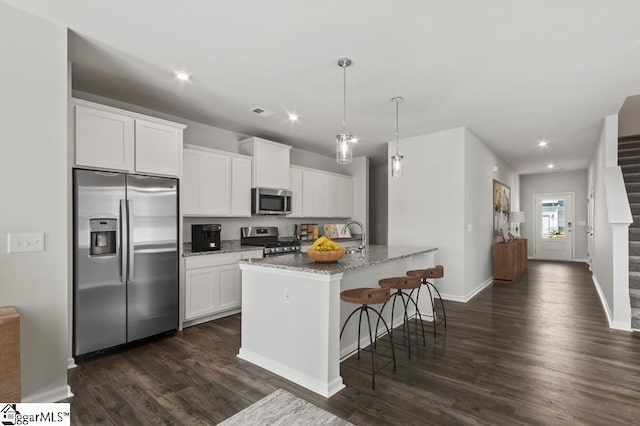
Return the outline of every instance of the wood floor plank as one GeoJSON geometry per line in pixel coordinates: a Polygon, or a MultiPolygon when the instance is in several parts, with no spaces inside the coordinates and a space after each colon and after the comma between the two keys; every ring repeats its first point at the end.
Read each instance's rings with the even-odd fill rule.
{"type": "MultiPolygon", "coordinates": [[[[584,264],[530,261],[528,272],[514,283],[496,283],[486,288],[468,303],[446,302],[448,329],[439,323],[435,340],[428,325],[426,345],[413,343],[411,360],[396,338],[398,366],[395,374],[389,364],[376,377],[376,390],[371,389],[368,353],[359,362],[354,356],[342,362],[341,373],[347,388],[328,400],[237,357],[240,344],[241,315],[236,315],[189,328],[172,336],[84,362],[70,372],[70,384],[76,396],[70,400],[73,424],[216,424],[279,388],[283,389],[357,425],[619,425],[640,424],[640,338],[635,334],[610,329],[589,272],[584,264]]],[[[378,348],[382,354],[390,355],[390,344],[383,338],[378,348]]]]}

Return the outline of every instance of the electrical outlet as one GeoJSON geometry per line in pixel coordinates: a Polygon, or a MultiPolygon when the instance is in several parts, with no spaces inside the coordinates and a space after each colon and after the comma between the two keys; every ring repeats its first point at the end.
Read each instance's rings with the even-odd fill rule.
{"type": "Polygon", "coordinates": [[[286,304],[290,304],[291,300],[290,290],[286,289],[284,291],[284,301],[286,304]]]}
{"type": "Polygon", "coordinates": [[[44,233],[12,233],[7,235],[7,253],[28,252],[33,252],[44,251],[44,233]]]}
{"type": "Polygon", "coordinates": [[[468,224],[467,227],[467,232],[470,232],[468,233],[472,232],[472,224],[468,224]]]}

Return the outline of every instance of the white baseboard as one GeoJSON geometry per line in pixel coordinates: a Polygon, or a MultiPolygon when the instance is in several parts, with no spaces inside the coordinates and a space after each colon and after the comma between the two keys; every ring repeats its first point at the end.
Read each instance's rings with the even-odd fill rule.
{"type": "Polygon", "coordinates": [[[30,395],[27,395],[22,398],[22,402],[27,403],[52,403],[61,401],[70,398],[74,396],[69,385],[64,385],[64,386],[51,390],[42,392],[38,392],[30,395]]]}
{"type": "Polygon", "coordinates": [[[70,369],[76,368],[77,366],[73,357],[69,357],[67,360],[67,367],[68,371],[70,369]]]}
{"type": "Polygon", "coordinates": [[[196,325],[211,321],[239,313],[241,312],[241,308],[237,308],[231,310],[219,313],[198,318],[191,320],[185,320],[183,323],[183,327],[185,328],[196,325]]]}
{"type": "Polygon", "coordinates": [[[575,261],[573,262],[577,262],[588,263],[588,259],[584,258],[577,258],[573,260],[575,261]]]}
{"type": "Polygon", "coordinates": [[[238,355],[238,357],[244,360],[252,363],[281,376],[295,383],[313,391],[327,398],[330,397],[345,387],[341,375],[327,383],[307,375],[290,367],[258,354],[252,352],[241,347],[238,355]]]}
{"type": "Polygon", "coordinates": [[[605,312],[610,329],[611,327],[612,329],[612,324],[611,317],[612,317],[609,306],[605,297],[603,291],[599,282],[595,274],[592,274],[592,278],[603,308],[605,312]]]}
{"type": "Polygon", "coordinates": [[[493,277],[490,277],[489,279],[479,285],[473,290],[469,292],[464,296],[462,296],[441,292],[441,297],[442,295],[443,300],[455,301],[456,302],[466,303],[468,302],[488,286],[493,283],[493,277]]]}
{"type": "Polygon", "coordinates": [[[467,294],[464,302],[466,303],[468,302],[480,292],[488,286],[493,283],[493,277],[490,277],[488,280],[480,284],[478,287],[467,294]]]}

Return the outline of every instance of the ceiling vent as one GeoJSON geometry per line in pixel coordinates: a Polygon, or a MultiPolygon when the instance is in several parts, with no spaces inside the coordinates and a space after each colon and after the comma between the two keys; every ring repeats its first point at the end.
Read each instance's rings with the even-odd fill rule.
{"type": "Polygon", "coordinates": [[[264,108],[257,107],[251,110],[251,111],[256,114],[263,117],[268,117],[274,114],[274,113],[275,112],[264,109],[264,108]]]}

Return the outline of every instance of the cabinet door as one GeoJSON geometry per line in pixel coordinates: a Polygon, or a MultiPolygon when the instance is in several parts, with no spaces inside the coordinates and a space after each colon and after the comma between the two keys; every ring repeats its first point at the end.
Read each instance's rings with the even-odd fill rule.
{"type": "Polygon", "coordinates": [[[134,168],[134,119],[114,113],[75,105],[75,165],[84,166],[132,172],[134,168]]]}
{"type": "Polygon", "coordinates": [[[290,189],[289,174],[290,151],[288,147],[282,147],[278,144],[274,144],[257,140],[254,150],[254,157],[259,160],[254,163],[254,186],[281,189],[290,189]],[[285,164],[285,167],[280,166],[285,164]]]}
{"type": "Polygon", "coordinates": [[[291,168],[290,171],[290,183],[292,194],[292,212],[288,217],[303,217],[303,173],[301,169],[291,168]]]}
{"type": "Polygon", "coordinates": [[[217,267],[218,283],[218,302],[217,310],[221,311],[241,307],[241,297],[240,270],[238,264],[234,264],[217,267]]]}
{"type": "Polygon", "coordinates": [[[201,183],[202,187],[201,196],[201,214],[216,216],[228,216],[230,212],[231,164],[231,157],[208,153],[203,153],[201,159],[201,183]]]}
{"type": "Polygon", "coordinates": [[[329,217],[340,217],[342,210],[340,203],[341,202],[340,195],[340,183],[341,185],[340,177],[333,175],[327,175],[328,189],[328,213],[329,217]]]}
{"type": "Polygon", "coordinates": [[[252,163],[251,159],[239,158],[233,157],[231,165],[232,176],[231,177],[231,216],[240,217],[247,217],[251,216],[251,171],[252,163]]]}
{"type": "Polygon", "coordinates": [[[138,173],[147,173],[178,177],[180,176],[180,158],[182,150],[182,129],[180,129],[162,124],[143,120],[135,120],[135,171],[138,173]]]}
{"type": "Polygon", "coordinates": [[[201,268],[186,271],[185,290],[185,320],[189,320],[194,318],[213,313],[219,304],[218,299],[218,293],[215,287],[218,280],[218,271],[214,268],[201,268]]]}
{"type": "Polygon", "coordinates": [[[183,175],[180,182],[181,188],[181,207],[184,215],[189,215],[201,213],[201,195],[202,191],[201,176],[201,155],[195,151],[185,150],[183,154],[183,175]]]}
{"type": "Polygon", "coordinates": [[[338,177],[338,217],[344,218],[348,218],[352,217],[353,207],[353,179],[350,177],[338,177]]]}
{"type": "Polygon", "coordinates": [[[328,175],[307,170],[303,170],[303,204],[302,208],[304,217],[311,217],[315,218],[328,217],[329,213],[329,182],[328,175]]]}

